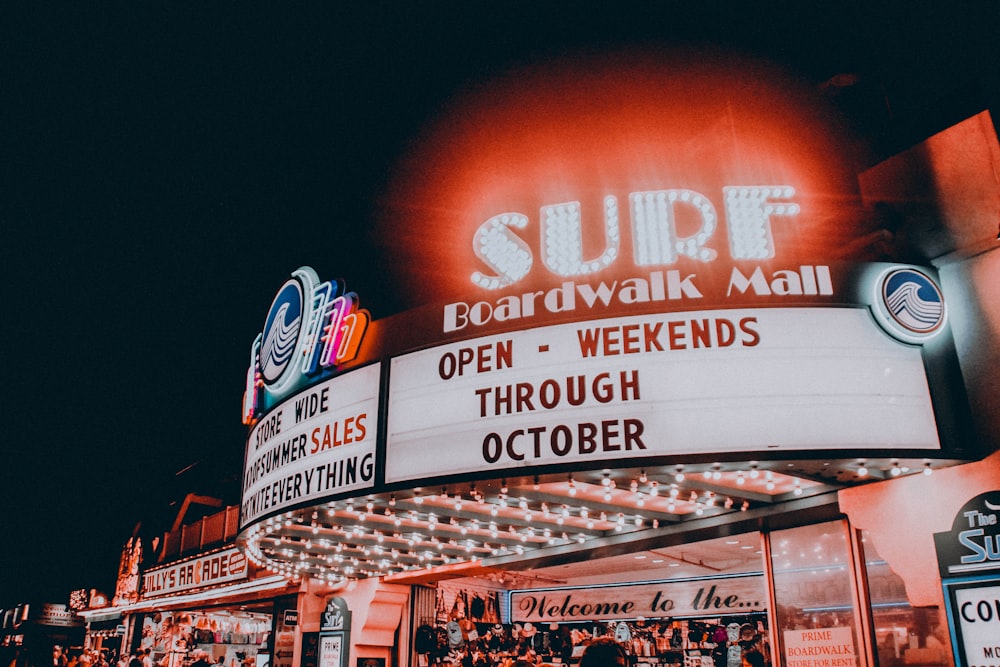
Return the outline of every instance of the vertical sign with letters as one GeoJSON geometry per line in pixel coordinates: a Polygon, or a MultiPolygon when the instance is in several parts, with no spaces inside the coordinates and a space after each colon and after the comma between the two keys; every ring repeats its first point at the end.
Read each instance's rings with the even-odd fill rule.
{"type": "Polygon", "coordinates": [[[320,620],[320,632],[319,663],[321,667],[348,667],[350,641],[351,613],[345,600],[340,597],[331,597],[327,602],[320,620]]]}

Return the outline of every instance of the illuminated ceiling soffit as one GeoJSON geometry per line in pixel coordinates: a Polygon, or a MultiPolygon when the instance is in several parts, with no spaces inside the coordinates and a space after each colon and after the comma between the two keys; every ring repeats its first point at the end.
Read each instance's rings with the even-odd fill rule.
{"type": "Polygon", "coordinates": [[[249,527],[240,538],[249,558],[258,566],[293,579],[308,577],[333,585],[352,579],[386,577],[391,580],[454,577],[517,568],[517,564],[544,557],[571,558],[580,552],[637,542],[663,534],[664,529],[694,527],[694,522],[726,515],[736,521],[740,512],[774,511],[782,503],[821,496],[849,484],[931,470],[930,460],[856,459],[836,462],[720,464],[590,472],[455,483],[340,500],[282,513],[249,527]]]}

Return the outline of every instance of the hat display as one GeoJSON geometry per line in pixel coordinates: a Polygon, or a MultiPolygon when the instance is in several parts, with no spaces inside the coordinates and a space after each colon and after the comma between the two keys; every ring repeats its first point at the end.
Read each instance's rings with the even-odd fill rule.
{"type": "Polygon", "coordinates": [[[537,630],[534,625],[530,622],[526,622],[523,627],[521,633],[522,637],[532,637],[536,634],[537,630]]]}

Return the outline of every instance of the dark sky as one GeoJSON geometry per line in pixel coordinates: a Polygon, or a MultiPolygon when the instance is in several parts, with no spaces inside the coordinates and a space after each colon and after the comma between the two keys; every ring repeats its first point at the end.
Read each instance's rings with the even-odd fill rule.
{"type": "Polygon", "coordinates": [[[816,86],[842,72],[860,76],[837,100],[851,124],[872,137],[875,152],[927,130],[937,116],[959,113],[985,96],[997,81],[999,5],[991,0],[977,3],[522,2],[142,3],[10,3],[0,17],[0,261],[3,291],[0,570],[0,609],[27,600],[63,602],[73,588],[94,587],[111,592],[121,546],[141,520],[145,531],[164,531],[188,491],[236,501],[245,430],[240,421],[240,400],[250,347],[278,287],[295,267],[311,264],[322,279],[343,278],[377,319],[404,307],[386,274],[387,257],[376,241],[374,209],[395,161],[451,95],[514,68],[555,57],[629,46],[670,46],[692,41],[742,49],[785,65],[816,86]]]}

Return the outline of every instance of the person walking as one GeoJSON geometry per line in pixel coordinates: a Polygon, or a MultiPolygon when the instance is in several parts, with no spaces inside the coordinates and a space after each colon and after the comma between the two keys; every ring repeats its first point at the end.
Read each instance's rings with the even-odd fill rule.
{"type": "Polygon", "coordinates": [[[610,637],[603,637],[592,640],[587,646],[580,659],[579,667],[628,667],[629,663],[628,655],[623,647],[617,641],[610,637]]]}

